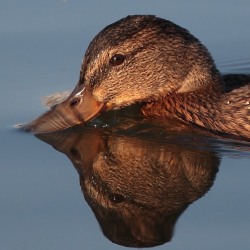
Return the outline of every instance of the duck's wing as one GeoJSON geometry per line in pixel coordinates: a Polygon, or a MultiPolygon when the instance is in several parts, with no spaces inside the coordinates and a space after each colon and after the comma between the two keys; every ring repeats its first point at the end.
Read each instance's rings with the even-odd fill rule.
{"type": "Polygon", "coordinates": [[[242,84],[240,87],[236,85],[234,87],[231,91],[227,91],[223,96],[221,103],[221,109],[219,113],[220,120],[224,122],[220,125],[225,127],[224,130],[225,132],[241,136],[245,138],[250,139],[250,83],[242,84]]]}

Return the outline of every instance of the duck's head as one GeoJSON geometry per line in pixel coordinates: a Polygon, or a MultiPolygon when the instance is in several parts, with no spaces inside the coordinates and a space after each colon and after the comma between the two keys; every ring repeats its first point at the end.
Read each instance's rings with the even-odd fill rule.
{"type": "Polygon", "coordinates": [[[178,92],[180,93],[198,91],[204,91],[208,88],[211,89],[216,82],[215,80],[218,73],[210,56],[206,48],[193,36],[186,30],[166,20],[154,16],[142,15],[137,15],[124,18],[104,28],[93,40],[90,44],[86,52],[81,68],[79,81],[70,96],[64,101],[26,126],[26,129],[33,131],[35,133],[42,133],[66,128],[89,120],[95,117],[102,112],[113,109],[118,109],[136,103],[143,103],[158,99],[171,92],[178,92]]]}

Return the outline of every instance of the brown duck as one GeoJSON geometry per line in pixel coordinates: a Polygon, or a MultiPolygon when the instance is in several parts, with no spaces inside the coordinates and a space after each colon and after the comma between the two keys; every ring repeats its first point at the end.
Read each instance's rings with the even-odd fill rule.
{"type": "Polygon", "coordinates": [[[79,81],[70,96],[64,101],[23,128],[36,133],[41,133],[64,129],[87,121],[108,110],[117,109],[139,103],[141,107],[140,111],[145,118],[161,120],[176,119],[184,123],[196,126],[216,134],[233,136],[243,139],[250,139],[250,82],[239,85],[232,84],[229,90],[225,90],[223,78],[217,69],[207,49],[192,35],[186,30],[169,21],[154,16],[144,15],[137,15],[124,18],[104,28],[91,42],[86,52],[81,68],[79,81]]]}

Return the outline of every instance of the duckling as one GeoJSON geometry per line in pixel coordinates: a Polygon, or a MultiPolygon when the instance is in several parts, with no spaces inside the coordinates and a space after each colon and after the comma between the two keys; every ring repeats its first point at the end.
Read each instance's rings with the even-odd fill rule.
{"type": "Polygon", "coordinates": [[[74,90],[66,100],[24,127],[26,130],[30,130],[35,133],[41,133],[64,129],[91,120],[101,113],[114,109],[118,109],[140,103],[141,113],[146,119],[167,121],[169,119],[177,119],[183,123],[198,127],[216,134],[233,136],[244,139],[250,139],[250,84],[235,86],[230,90],[225,90],[223,79],[206,47],[196,38],[185,29],[167,20],[151,15],[133,15],[124,18],[104,28],[91,42],[85,54],[80,71],[80,78],[74,90]]]}

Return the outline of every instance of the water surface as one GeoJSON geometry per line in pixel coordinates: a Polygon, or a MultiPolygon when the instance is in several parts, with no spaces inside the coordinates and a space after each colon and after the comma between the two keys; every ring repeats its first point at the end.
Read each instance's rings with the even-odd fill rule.
{"type": "MultiPolygon", "coordinates": [[[[122,248],[105,237],[89,205],[84,199],[79,182],[79,174],[66,156],[32,135],[12,129],[14,124],[29,121],[44,111],[41,102],[42,96],[58,91],[72,89],[77,81],[82,57],[89,42],[100,29],[114,21],[129,14],[154,14],[170,20],[188,29],[208,47],[221,71],[225,73],[250,73],[249,26],[250,21],[249,8],[249,1],[223,1],[219,3],[215,1],[203,2],[198,1],[162,2],[153,3],[149,1],[140,2],[124,1],[114,1],[85,3],[81,1],[43,1],[39,3],[27,1],[2,1],[0,11],[1,29],[1,56],[0,61],[1,71],[0,128],[1,138],[0,193],[1,201],[0,216],[1,220],[0,233],[1,248],[6,249],[117,249],[122,248]]],[[[250,172],[249,145],[236,144],[219,140],[199,140],[202,149],[199,154],[204,159],[208,157],[213,163],[214,175],[210,179],[210,191],[206,190],[201,198],[193,198],[194,203],[184,210],[178,218],[171,241],[154,249],[248,249],[250,244],[249,235],[250,229],[249,202],[250,190],[249,178],[250,172]]],[[[193,160],[192,153],[197,147],[197,140],[182,135],[182,150],[193,160]]],[[[170,137],[165,145],[160,145],[161,151],[179,155],[178,142],[170,137]]],[[[128,139],[118,136],[109,141],[109,145],[117,140],[121,143],[139,148],[141,138],[128,139]]],[[[147,142],[144,151],[152,145],[147,142]]],[[[158,146],[152,146],[153,151],[158,146]]]]}

